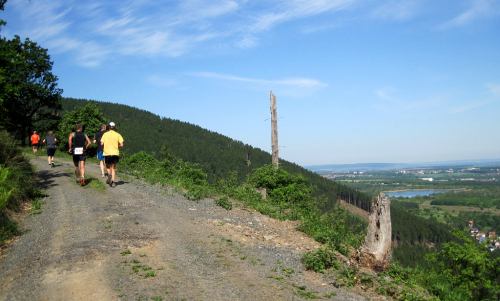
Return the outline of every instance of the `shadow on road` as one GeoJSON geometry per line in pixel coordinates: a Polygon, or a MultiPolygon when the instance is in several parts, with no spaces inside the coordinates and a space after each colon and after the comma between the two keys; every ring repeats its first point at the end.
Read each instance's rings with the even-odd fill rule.
{"type": "Polygon", "coordinates": [[[41,189],[48,189],[49,187],[58,186],[53,179],[61,177],[70,177],[72,176],[68,173],[59,171],[51,170],[41,170],[37,172],[38,177],[37,181],[41,189]]]}

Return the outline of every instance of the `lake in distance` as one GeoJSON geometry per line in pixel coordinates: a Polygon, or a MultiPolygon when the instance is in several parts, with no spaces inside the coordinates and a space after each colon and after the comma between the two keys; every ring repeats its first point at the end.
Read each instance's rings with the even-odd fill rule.
{"type": "Polygon", "coordinates": [[[404,191],[386,192],[382,192],[386,195],[390,197],[406,197],[410,198],[416,196],[428,196],[431,194],[440,193],[444,193],[449,191],[451,190],[408,190],[404,191]]]}

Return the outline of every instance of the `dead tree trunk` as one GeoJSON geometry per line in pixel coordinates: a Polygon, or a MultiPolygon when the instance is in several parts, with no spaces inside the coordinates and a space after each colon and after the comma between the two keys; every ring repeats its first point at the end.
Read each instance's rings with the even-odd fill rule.
{"type": "Polygon", "coordinates": [[[272,92],[271,90],[270,94],[271,110],[271,114],[272,136],[272,162],[275,169],[279,168],[278,167],[278,138],[277,119],[277,115],[276,98],[272,92]]]}
{"type": "Polygon", "coordinates": [[[392,227],[390,209],[390,198],[384,195],[378,194],[376,202],[372,206],[369,218],[369,222],[367,234],[364,242],[358,252],[358,261],[361,266],[369,267],[375,270],[384,270],[389,268],[392,257],[391,239],[392,233],[392,227]]]}

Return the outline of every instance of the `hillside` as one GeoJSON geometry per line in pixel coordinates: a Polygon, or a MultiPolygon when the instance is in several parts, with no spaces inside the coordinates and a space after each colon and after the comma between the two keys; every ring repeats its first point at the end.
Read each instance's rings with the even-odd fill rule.
{"type": "Polygon", "coordinates": [[[371,292],[363,292],[361,297],[356,289],[338,289],[332,285],[332,277],[327,278],[322,274],[305,271],[299,256],[306,250],[318,248],[319,244],[296,229],[291,221],[277,221],[245,208],[238,208],[228,211],[218,206],[209,198],[194,203],[173,192],[168,188],[162,189],[119,174],[116,188],[104,188],[104,179],[100,178],[97,164],[87,163],[87,187],[80,187],[74,182],[73,165],[69,159],[56,158],[56,168],[48,168],[44,157],[40,156],[30,159],[38,171],[38,181],[46,195],[40,213],[27,216],[23,227],[30,230],[13,243],[0,263],[0,300],[310,300],[312,295],[320,299],[333,294],[336,300],[366,300],[371,292]]]}
{"type": "MultiPolygon", "coordinates": [[[[95,101],[96,105],[101,109],[105,118],[116,123],[118,131],[124,136],[125,142],[124,153],[130,155],[142,151],[152,154],[158,159],[162,159],[161,150],[165,144],[169,152],[182,160],[199,164],[200,168],[207,174],[207,180],[212,183],[226,177],[233,172],[237,172],[238,181],[243,182],[247,175],[257,168],[271,163],[271,154],[260,149],[189,123],[158,116],[147,111],[124,105],[95,101]]],[[[317,187],[316,192],[317,196],[321,195],[327,198],[323,210],[327,211],[332,208],[339,198],[368,211],[371,203],[371,196],[323,178],[317,174],[288,161],[280,159],[280,166],[292,173],[300,173],[308,179],[309,184],[317,187]]],[[[84,107],[89,100],[64,98],[62,102],[63,111],[70,111],[77,107],[84,107]]],[[[95,133],[87,133],[91,136],[95,133]]]]}
{"type": "MultiPolygon", "coordinates": [[[[142,151],[155,155],[158,159],[162,159],[161,150],[163,145],[168,145],[168,151],[182,160],[198,164],[207,175],[207,180],[212,183],[226,177],[233,171],[237,172],[239,181],[243,182],[248,174],[258,168],[271,162],[271,155],[259,149],[216,133],[188,123],[167,118],[162,118],[152,113],[128,106],[101,102],[95,102],[108,120],[113,120],[117,125],[117,129],[124,136],[125,142],[124,153],[129,155],[142,151]]],[[[392,212],[393,220],[393,241],[399,250],[395,250],[395,259],[407,266],[414,266],[422,263],[424,254],[431,251],[420,247],[428,243],[434,243],[438,244],[451,239],[448,226],[417,217],[399,208],[394,208],[392,212]],[[419,255],[407,256],[417,247],[419,255]]],[[[295,174],[301,174],[308,179],[309,185],[316,187],[314,194],[321,202],[317,204],[322,212],[330,212],[336,205],[338,200],[342,200],[351,205],[369,212],[372,197],[367,194],[322,177],[316,173],[284,160],[280,160],[280,166],[289,172],[295,174]]],[[[88,104],[88,100],[63,99],[63,110],[72,110],[77,107],[82,107],[88,104]]],[[[352,227],[360,224],[356,217],[346,222],[352,227]]],[[[357,215],[360,210],[349,210],[357,215]]]]}

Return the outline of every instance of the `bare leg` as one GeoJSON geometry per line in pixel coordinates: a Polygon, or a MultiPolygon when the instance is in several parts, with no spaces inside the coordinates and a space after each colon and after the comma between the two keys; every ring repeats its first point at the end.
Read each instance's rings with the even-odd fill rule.
{"type": "Polygon", "coordinates": [[[76,178],[79,179],[80,177],[79,162],[74,162],[74,169],[76,178]]]}
{"type": "Polygon", "coordinates": [[[81,161],[79,162],[80,166],[80,173],[82,178],[84,178],[85,174],[85,161],[81,161]]]}
{"type": "Polygon", "coordinates": [[[116,163],[113,163],[112,165],[111,163],[111,168],[112,182],[115,182],[116,165],[116,163]]]}
{"type": "Polygon", "coordinates": [[[104,160],[100,160],[100,163],[101,175],[104,175],[104,167],[105,163],[104,165],[104,160]]]}

